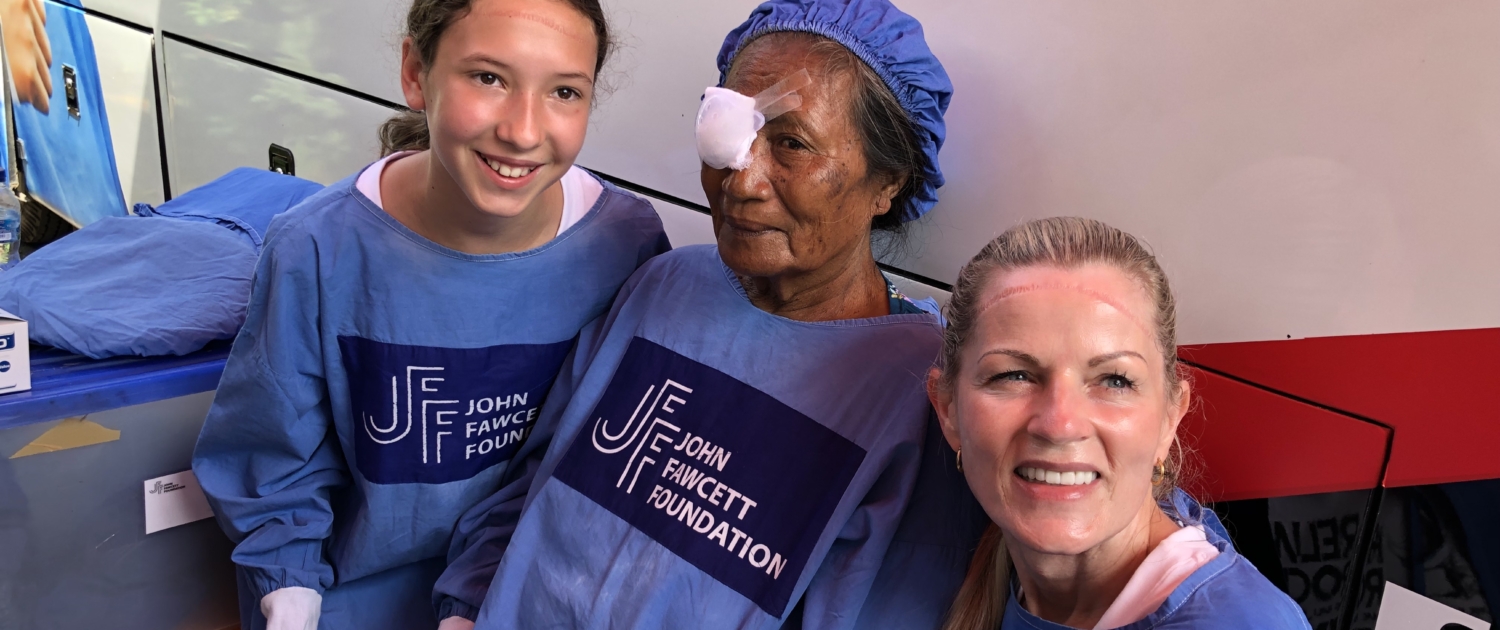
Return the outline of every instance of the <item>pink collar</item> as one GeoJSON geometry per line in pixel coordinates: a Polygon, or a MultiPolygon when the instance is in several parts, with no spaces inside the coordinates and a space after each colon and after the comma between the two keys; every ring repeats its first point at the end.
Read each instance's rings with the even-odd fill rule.
{"type": "Polygon", "coordinates": [[[1167,537],[1148,555],[1132,576],[1125,587],[1101,618],[1093,630],[1105,630],[1122,627],[1140,621],[1155,611],[1186,578],[1219,555],[1217,547],[1207,541],[1202,525],[1186,526],[1167,537]]]}

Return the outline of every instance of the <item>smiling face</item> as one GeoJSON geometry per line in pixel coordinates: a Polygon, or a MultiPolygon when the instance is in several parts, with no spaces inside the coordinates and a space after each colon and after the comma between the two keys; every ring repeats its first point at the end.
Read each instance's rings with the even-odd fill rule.
{"type": "Polygon", "coordinates": [[[561,1],[475,0],[469,13],[452,23],[442,34],[430,65],[424,65],[409,39],[403,47],[402,84],[409,107],[427,112],[431,149],[462,194],[481,212],[500,217],[515,217],[528,208],[571,167],[583,144],[593,92],[597,43],[591,21],[561,1]]]}
{"type": "Polygon", "coordinates": [[[1155,308],[1143,288],[1126,273],[1110,266],[1090,265],[1072,269],[1036,266],[992,273],[978,299],[972,332],[958,354],[949,387],[933,386],[933,399],[951,445],[961,450],[964,473],[975,495],[1010,542],[1041,553],[1076,555],[1094,548],[1123,531],[1154,506],[1151,481],[1153,465],[1167,457],[1188,396],[1186,385],[1171,391],[1153,323],[1155,308]]]}
{"type": "Polygon", "coordinates": [[[753,142],[749,167],[739,171],[702,166],[701,181],[708,199],[721,256],[728,266],[745,277],[774,277],[810,273],[855,257],[869,259],[870,221],[888,210],[899,186],[887,177],[870,173],[852,111],[854,73],[815,48],[816,38],[800,33],[772,33],[754,40],[738,56],[723,86],[751,97],[801,69],[808,70],[813,83],[798,90],[802,106],[768,122],[753,142]]]}

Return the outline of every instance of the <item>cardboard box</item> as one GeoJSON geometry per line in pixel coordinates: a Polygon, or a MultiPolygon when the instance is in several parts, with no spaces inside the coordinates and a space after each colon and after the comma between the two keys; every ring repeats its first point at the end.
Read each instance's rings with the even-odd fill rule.
{"type": "Polygon", "coordinates": [[[0,395],[30,390],[31,386],[29,355],[28,324],[20,318],[4,310],[0,310],[0,395]]]}

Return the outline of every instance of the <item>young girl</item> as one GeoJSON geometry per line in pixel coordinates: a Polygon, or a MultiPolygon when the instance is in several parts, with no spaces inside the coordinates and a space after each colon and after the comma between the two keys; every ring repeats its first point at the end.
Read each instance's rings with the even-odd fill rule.
{"type": "Polygon", "coordinates": [[[431,628],[438,625],[430,599],[458,516],[496,489],[498,474],[529,432],[539,407],[581,327],[604,311],[625,279],[648,258],[668,248],[660,222],[648,204],[572,166],[584,139],[597,74],[609,49],[607,29],[598,0],[416,0],[409,11],[400,80],[413,115],[396,118],[381,130],[387,156],[274,220],[258,267],[247,320],[237,340],[194,455],[193,467],[236,551],[244,628],[431,628]]]}

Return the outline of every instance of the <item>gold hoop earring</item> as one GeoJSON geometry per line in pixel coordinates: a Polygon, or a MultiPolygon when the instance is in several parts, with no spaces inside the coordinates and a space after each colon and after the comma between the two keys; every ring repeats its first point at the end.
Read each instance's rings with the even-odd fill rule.
{"type": "Polygon", "coordinates": [[[956,455],[956,467],[958,471],[962,472],[963,470],[961,460],[961,449],[958,449],[956,455]]]}
{"type": "Polygon", "coordinates": [[[1166,478],[1167,472],[1164,463],[1159,460],[1153,467],[1151,482],[1153,486],[1161,485],[1166,478]]]}

